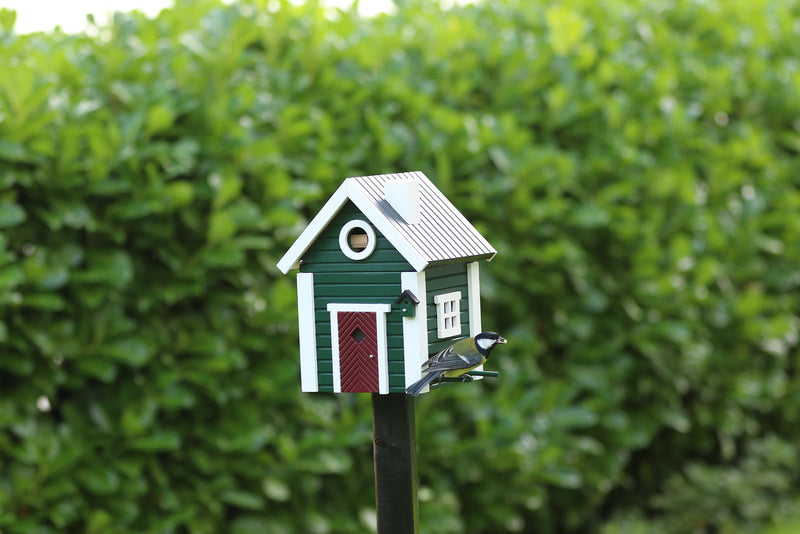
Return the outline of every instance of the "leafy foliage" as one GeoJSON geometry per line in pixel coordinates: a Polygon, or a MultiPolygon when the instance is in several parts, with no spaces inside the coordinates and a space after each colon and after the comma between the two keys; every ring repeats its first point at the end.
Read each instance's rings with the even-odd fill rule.
{"type": "Polygon", "coordinates": [[[512,340],[492,364],[502,372],[499,381],[443,389],[418,401],[422,514],[424,532],[752,532],[774,521],[796,521],[800,394],[798,335],[800,328],[800,183],[796,171],[800,141],[798,5],[790,1],[535,2],[508,0],[446,9],[427,1],[399,1],[395,14],[363,19],[354,12],[255,0],[182,2],[151,20],[139,13],[117,14],[109,27],[93,27],[85,35],[14,35],[14,13],[0,10],[0,343],[0,531],[10,533],[93,532],[312,532],[369,532],[373,506],[368,398],[299,394],[294,283],[273,265],[344,176],[422,169],[500,250],[496,260],[484,268],[484,322],[512,340]]]}

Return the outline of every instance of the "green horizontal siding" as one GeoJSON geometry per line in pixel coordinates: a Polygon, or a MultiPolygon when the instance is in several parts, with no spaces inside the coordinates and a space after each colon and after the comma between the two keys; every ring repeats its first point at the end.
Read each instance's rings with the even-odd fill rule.
{"type": "Polygon", "coordinates": [[[397,284],[371,284],[363,283],[355,284],[339,283],[323,284],[319,283],[315,284],[315,294],[324,297],[371,297],[377,294],[392,294],[396,292],[397,284]]]}
{"type": "MultiPolygon", "coordinates": [[[[397,280],[397,272],[359,272],[358,277],[361,284],[395,284],[397,280]]],[[[319,272],[314,275],[315,284],[337,284],[341,283],[341,274],[336,272],[319,272]]]]}
{"type": "Polygon", "coordinates": [[[405,390],[405,380],[404,375],[394,375],[390,374],[389,380],[390,392],[401,392],[405,390]],[[398,388],[402,391],[397,391],[398,388]],[[393,387],[396,389],[392,390],[392,388],[393,387]]]}
{"type": "MultiPolygon", "coordinates": [[[[352,263],[343,262],[335,263],[318,263],[311,266],[304,266],[301,262],[300,272],[329,273],[356,272],[362,273],[369,272],[381,273],[396,272],[393,270],[398,268],[397,262],[382,262],[366,263],[358,265],[357,269],[353,267],[353,262],[348,259],[347,261],[352,263]]],[[[413,269],[408,265],[406,271],[413,271],[413,269]]]]}
{"type": "Polygon", "coordinates": [[[426,279],[430,280],[462,274],[463,273],[466,277],[466,266],[464,262],[463,262],[434,266],[429,267],[426,271],[426,279]]]}
{"type": "MultiPolygon", "coordinates": [[[[314,261],[320,263],[338,263],[344,258],[356,264],[367,260],[351,260],[345,256],[338,247],[335,251],[317,251],[312,255],[308,255],[303,259],[307,258],[310,261],[314,261]]],[[[367,259],[372,259],[377,262],[394,262],[398,254],[395,250],[380,250],[377,247],[367,259]]]]}
{"type": "Polygon", "coordinates": [[[429,352],[433,354],[447,347],[457,339],[469,336],[470,329],[469,320],[469,310],[466,263],[430,267],[426,270],[427,310],[427,321],[429,352]],[[461,315],[461,334],[440,340],[437,333],[437,307],[434,301],[434,296],[454,291],[461,291],[460,311],[461,315]]]}
{"type": "MultiPolygon", "coordinates": [[[[339,232],[343,225],[354,219],[369,220],[349,201],[323,231],[302,258],[300,271],[314,273],[314,298],[318,372],[320,383],[320,391],[332,391],[332,348],[330,314],[326,306],[331,303],[369,303],[392,304],[401,293],[401,273],[414,270],[402,256],[395,250],[384,236],[376,229],[376,248],[368,258],[358,261],[347,258],[339,248],[339,232]]],[[[402,326],[402,317],[397,310],[386,315],[390,392],[400,392],[404,390],[405,377],[402,326]]]]}
{"type": "Polygon", "coordinates": [[[396,273],[414,270],[410,265],[379,231],[375,228],[376,238],[376,247],[372,254],[364,260],[351,260],[342,253],[339,247],[339,233],[344,224],[354,219],[369,220],[349,201],[320,234],[317,239],[301,259],[300,270],[304,272],[350,273],[355,272],[373,272],[396,273]]]}

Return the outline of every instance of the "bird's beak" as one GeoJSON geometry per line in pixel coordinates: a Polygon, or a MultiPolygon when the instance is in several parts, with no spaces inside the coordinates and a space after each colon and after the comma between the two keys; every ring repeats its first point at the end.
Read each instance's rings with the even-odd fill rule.
{"type": "Polygon", "coordinates": [[[507,344],[508,342],[507,338],[499,337],[497,341],[498,344],[507,344]]]}

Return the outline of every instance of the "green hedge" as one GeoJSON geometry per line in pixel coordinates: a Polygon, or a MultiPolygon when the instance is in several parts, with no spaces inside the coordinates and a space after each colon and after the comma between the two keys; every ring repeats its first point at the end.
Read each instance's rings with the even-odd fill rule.
{"type": "Polygon", "coordinates": [[[429,533],[756,532],[773,522],[791,521],[800,503],[800,350],[800,176],[800,6],[791,0],[631,2],[498,0],[446,10],[428,1],[400,1],[396,13],[365,20],[353,12],[262,0],[235,3],[184,0],[150,20],[140,13],[117,14],[109,27],[93,27],[84,35],[15,35],[11,11],[0,13],[0,533],[368,533],[374,512],[368,396],[299,394],[294,280],[278,274],[274,264],[344,176],[411,170],[426,172],[500,252],[483,270],[484,323],[512,340],[492,364],[501,378],[439,391],[417,402],[423,532],[429,533]]]}

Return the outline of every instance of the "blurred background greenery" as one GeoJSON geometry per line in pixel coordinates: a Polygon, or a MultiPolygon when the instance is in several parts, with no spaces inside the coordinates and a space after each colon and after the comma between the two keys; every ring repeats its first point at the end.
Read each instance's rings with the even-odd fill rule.
{"type": "Polygon", "coordinates": [[[344,177],[419,169],[429,175],[500,252],[483,270],[484,323],[512,340],[493,363],[501,379],[440,390],[417,401],[422,533],[785,534],[800,531],[800,296],[800,4],[791,0],[653,0],[503,0],[446,8],[432,1],[398,0],[394,12],[364,19],[356,12],[277,0],[182,0],[153,18],[130,12],[81,34],[15,34],[13,11],[0,14],[0,533],[370,533],[374,515],[369,396],[300,394],[294,279],[277,273],[275,262],[344,177]]]}

